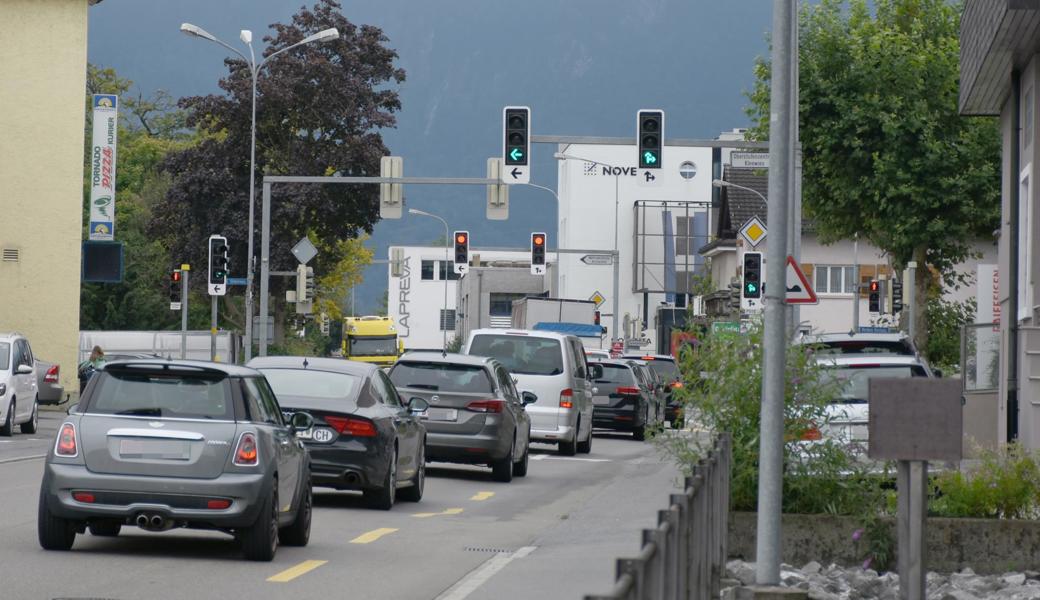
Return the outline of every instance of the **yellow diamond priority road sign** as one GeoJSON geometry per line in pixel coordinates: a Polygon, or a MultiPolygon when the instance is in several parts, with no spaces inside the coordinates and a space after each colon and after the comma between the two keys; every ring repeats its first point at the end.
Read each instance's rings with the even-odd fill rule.
{"type": "Polygon", "coordinates": [[[597,308],[598,308],[605,302],[605,298],[598,290],[588,298],[595,303],[597,308]]]}
{"type": "Polygon", "coordinates": [[[739,231],[740,235],[753,247],[756,247],[766,238],[767,232],[765,225],[760,221],[758,217],[753,216],[743,225],[739,231]]]}

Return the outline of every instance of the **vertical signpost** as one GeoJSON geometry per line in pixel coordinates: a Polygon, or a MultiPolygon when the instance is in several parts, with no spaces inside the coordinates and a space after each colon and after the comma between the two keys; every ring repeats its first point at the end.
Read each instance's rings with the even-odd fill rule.
{"type": "Polygon", "coordinates": [[[93,113],[92,146],[90,159],[91,171],[90,214],[88,236],[90,240],[114,241],[115,205],[115,179],[118,113],[118,96],[106,94],[95,94],[92,101],[93,113]]]}
{"type": "Polygon", "coordinates": [[[188,294],[189,287],[188,286],[190,271],[190,264],[182,264],[180,269],[181,273],[181,318],[181,359],[186,359],[186,337],[188,322],[188,303],[189,299],[188,294]]]}

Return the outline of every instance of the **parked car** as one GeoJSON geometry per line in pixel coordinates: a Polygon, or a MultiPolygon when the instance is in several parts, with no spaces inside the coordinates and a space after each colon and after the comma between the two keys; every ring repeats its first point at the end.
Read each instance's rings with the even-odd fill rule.
{"type": "Polygon", "coordinates": [[[35,363],[37,375],[37,387],[38,403],[46,405],[56,405],[61,403],[64,395],[64,388],[60,381],[60,365],[36,358],[35,363]]]}
{"type": "Polygon", "coordinates": [[[869,379],[876,377],[893,378],[928,377],[932,376],[925,364],[914,356],[837,356],[821,358],[819,363],[825,368],[825,379],[836,383],[837,395],[828,405],[826,411],[826,424],[811,428],[802,436],[805,441],[815,441],[825,439],[865,446],[868,441],[869,405],[869,379]]]}
{"type": "Polygon", "coordinates": [[[608,350],[585,349],[585,353],[587,360],[603,360],[610,359],[610,354],[608,350]]]}
{"type": "Polygon", "coordinates": [[[96,536],[115,536],[128,524],[150,531],[164,531],[176,528],[216,529],[232,534],[240,541],[247,560],[271,561],[280,545],[305,546],[309,541],[312,501],[307,450],[294,434],[309,429],[314,420],[306,413],[292,414],[287,422],[264,376],[252,369],[216,363],[166,360],[136,360],[108,363],[90,380],[79,403],[71,407],[46,458],[38,509],[38,536],[40,545],[47,550],[70,550],[77,534],[89,529],[96,536]]]}
{"type": "Polygon", "coordinates": [[[581,342],[575,336],[542,331],[496,329],[479,329],[471,331],[463,350],[464,354],[496,358],[515,378],[517,387],[534,393],[537,400],[526,407],[532,422],[531,439],[539,442],[557,444],[562,455],[591,452],[592,439],[592,387],[589,370],[581,342]]]}
{"type": "Polygon", "coordinates": [[[389,376],[401,396],[412,401],[417,398],[427,401],[429,408],[423,415],[427,431],[427,460],[488,465],[496,481],[509,482],[515,476],[524,477],[528,469],[531,420],[524,407],[536,400],[534,394],[517,390],[510,374],[501,363],[492,358],[434,352],[414,352],[403,357],[391,368],[389,376]]]}
{"type": "Polygon", "coordinates": [[[22,335],[15,333],[0,333],[0,436],[13,436],[15,425],[19,426],[22,433],[35,434],[38,427],[38,394],[39,388],[37,366],[28,340],[22,335]]]}
{"type": "Polygon", "coordinates": [[[602,360],[589,364],[600,368],[594,381],[593,401],[594,405],[593,423],[596,427],[628,432],[632,432],[635,440],[645,440],[647,429],[656,423],[657,400],[641,381],[638,372],[639,366],[631,360],[617,360],[602,360]]]}
{"type": "Polygon", "coordinates": [[[313,485],[343,490],[361,490],[367,504],[375,509],[390,510],[397,499],[417,502],[422,499],[425,477],[426,430],[417,416],[429,407],[424,400],[403,401],[384,372],[375,364],[328,358],[298,357],[257,357],[247,364],[264,374],[282,405],[289,411],[305,411],[316,419],[313,428],[299,431],[298,436],[310,450],[313,485]]]}
{"type": "Polygon", "coordinates": [[[910,337],[905,333],[846,333],[837,333],[803,334],[797,337],[793,343],[797,345],[813,345],[818,356],[841,355],[859,355],[882,356],[888,355],[909,356],[920,356],[918,350],[910,337]]]}
{"type": "Polygon", "coordinates": [[[654,354],[650,355],[636,355],[628,354],[622,358],[644,361],[665,384],[664,395],[665,409],[664,420],[668,421],[676,429],[681,429],[684,423],[684,413],[681,402],[674,392],[684,386],[681,373],[674,357],[667,355],[654,354]]]}

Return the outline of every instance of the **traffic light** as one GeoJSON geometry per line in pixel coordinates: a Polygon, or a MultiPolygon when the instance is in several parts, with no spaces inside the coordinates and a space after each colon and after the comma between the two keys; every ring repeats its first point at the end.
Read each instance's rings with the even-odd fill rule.
{"type": "Polygon", "coordinates": [[[660,110],[639,110],[637,116],[637,126],[638,136],[637,140],[638,154],[638,164],[640,169],[661,169],[664,128],[664,112],[660,110]]]}
{"type": "Polygon", "coordinates": [[[891,282],[892,304],[891,306],[893,315],[894,314],[902,311],[903,307],[903,286],[902,282],[896,279],[891,282]]]}
{"type": "Polygon", "coordinates": [[[225,295],[227,286],[228,268],[229,264],[228,259],[228,253],[227,238],[222,236],[214,235],[209,237],[209,261],[208,284],[208,291],[210,295],[225,295]]]}
{"type": "Polygon", "coordinates": [[[869,312],[880,313],[880,282],[877,280],[870,280],[869,285],[868,308],[869,312]]]}
{"type": "Polygon", "coordinates": [[[307,266],[301,263],[302,264],[297,265],[296,272],[296,303],[302,303],[306,302],[307,278],[307,266]]]}
{"type": "Polygon", "coordinates": [[[544,274],[546,266],[546,253],[547,237],[544,232],[535,232],[531,234],[531,274],[544,274]]]}
{"type": "Polygon", "coordinates": [[[469,264],[469,235],[468,231],[454,231],[454,273],[467,273],[469,264]]]}
{"type": "Polygon", "coordinates": [[[315,297],[315,281],[314,268],[307,266],[309,267],[305,267],[305,278],[303,302],[312,302],[315,297]]]}
{"type": "Polygon", "coordinates": [[[744,255],[742,292],[742,298],[757,299],[762,298],[762,254],[758,252],[746,252],[744,255]]]}
{"type": "Polygon", "coordinates": [[[739,313],[741,309],[741,291],[742,283],[735,278],[731,278],[729,285],[729,290],[728,307],[730,311],[739,313]]]}
{"type": "Polygon", "coordinates": [[[170,275],[170,287],[169,291],[170,307],[171,310],[180,310],[182,299],[182,272],[178,269],[174,269],[170,275]]]}
{"type": "Polygon", "coordinates": [[[530,109],[526,107],[504,107],[504,142],[503,163],[508,166],[527,166],[529,162],[530,118],[530,109]]]}

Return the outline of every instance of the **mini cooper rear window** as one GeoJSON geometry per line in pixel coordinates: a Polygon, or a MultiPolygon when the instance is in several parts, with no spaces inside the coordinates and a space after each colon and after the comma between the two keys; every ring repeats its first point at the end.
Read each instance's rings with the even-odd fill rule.
{"type": "Polygon", "coordinates": [[[186,374],[182,373],[130,372],[122,370],[101,371],[101,379],[85,409],[87,413],[153,417],[219,419],[234,419],[234,414],[228,378],[215,375],[186,374]]]}

